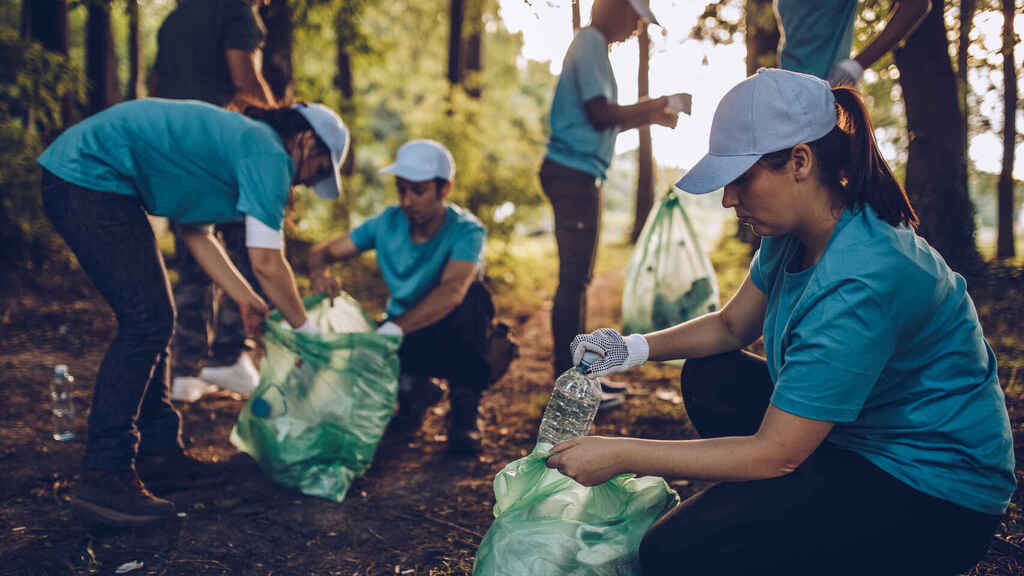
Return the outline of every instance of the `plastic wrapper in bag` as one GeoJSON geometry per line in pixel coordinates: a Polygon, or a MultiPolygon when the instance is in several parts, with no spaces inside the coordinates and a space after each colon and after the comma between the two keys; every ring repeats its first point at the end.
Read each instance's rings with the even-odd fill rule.
{"type": "Polygon", "coordinates": [[[264,336],[266,354],[261,363],[259,385],[243,408],[230,440],[238,449],[251,455],[273,481],[307,494],[342,501],[353,480],[362,475],[372,462],[375,451],[396,406],[399,363],[397,352],[401,339],[376,334],[358,303],[345,294],[331,301],[322,296],[309,299],[305,302],[309,319],[321,332],[315,335],[301,334],[283,326],[279,312],[270,315],[264,336]]]}
{"type": "Polygon", "coordinates": [[[637,553],[641,539],[650,526],[679,502],[679,496],[659,477],[621,475],[595,487],[584,487],[555,470],[546,467],[547,452],[537,450],[527,456],[509,464],[494,478],[495,503],[494,510],[495,520],[478,548],[473,574],[477,576],[614,575],[626,576],[638,571],[637,553]]]}
{"type": "Polygon", "coordinates": [[[718,309],[720,305],[717,280],[710,262],[700,246],[694,229],[676,193],[671,190],[662,200],[657,209],[650,214],[638,240],[627,271],[623,295],[622,313],[624,334],[650,332],[670,327],[718,309]]]}

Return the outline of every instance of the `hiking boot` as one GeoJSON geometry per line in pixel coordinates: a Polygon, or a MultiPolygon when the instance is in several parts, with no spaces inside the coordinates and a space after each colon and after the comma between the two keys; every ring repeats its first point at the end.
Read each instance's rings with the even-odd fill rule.
{"type": "Polygon", "coordinates": [[[449,451],[458,454],[464,454],[468,455],[477,454],[482,451],[482,433],[479,428],[478,417],[478,407],[480,400],[480,392],[472,390],[459,390],[451,392],[451,405],[449,435],[449,451]]]}
{"type": "Polygon", "coordinates": [[[80,484],[71,498],[71,504],[76,513],[86,520],[110,526],[127,527],[138,527],[158,523],[175,517],[175,507],[172,502],[154,496],[143,484],[134,468],[120,471],[110,471],[98,469],[87,469],[83,470],[80,484]]]}
{"type": "Polygon", "coordinates": [[[168,455],[140,455],[136,460],[136,469],[148,488],[157,493],[164,493],[216,485],[224,480],[224,464],[198,460],[181,452],[175,452],[168,455]]]}
{"type": "Polygon", "coordinates": [[[175,376],[172,381],[170,396],[173,401],[192,403],[199,400],[203,395],[217,391],[217,387],[204,381],[200,378],[188,376],[175,376]]]}
{"type": "Polygon", "coordinates": [[[249,397],[259,384],[259,373],[248,353],[241,352],[234,364],[226,366],[204,366],[198,375],[200,379],[223,389],[231,390],[245,397],[249,397]]]}
{"type": "Polygon", "coordinates": [[[399,379],[398,408],[393,427],[401,434],[406,435],[414,434],[421,426],[427,410],[443,396],[443,390],[429,378],[402,374],[399,379]]]}

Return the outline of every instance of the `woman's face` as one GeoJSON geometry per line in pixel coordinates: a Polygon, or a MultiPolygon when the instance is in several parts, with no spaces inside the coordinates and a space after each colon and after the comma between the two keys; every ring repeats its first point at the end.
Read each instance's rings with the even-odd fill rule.
{"type": "Polygon", "coordinates": [[[782,169],[777,171],[761,165],[757,163],[735,180],[725,186],[722,204],[724,208],[733,208],[741,224],[749,226],[756,236],[777,236],[787,234],[795,229],[800,211],[797,199],[796,182],[792,174],[792,159],[782,169]]]}
{"type": "Polygon", "coordinates": [[[308,132],[296,143],[300,148],[294,179],[294,184],[298,184],[310,186],[331,175],[333,167],[329,153],[324,153],[312,133],[308,132]]]}

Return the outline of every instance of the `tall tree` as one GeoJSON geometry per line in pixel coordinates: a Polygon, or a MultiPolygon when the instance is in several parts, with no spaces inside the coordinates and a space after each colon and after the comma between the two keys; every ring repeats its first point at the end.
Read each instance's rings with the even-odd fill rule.
{"type": "Polygon", "coordinates": [[[139,0],[127,0],[126,10],[128,15],[129,33],[128,43],[129,59],[129,77],[127,99],[136,99],[142,96],[143,90],[143,82],[141,48],[141,39],[139,31],[140,22],[139,11],[139,0]]]}
{"type": "Polygon", "coordinates": [[[579,0],[571,0],[572,19],[573,33],[575,34],[581,27],[581,15],[580,11],[579,0]]]}
{"type": "Polygon", "coordinates": [[[1015,161],[1016,129],[1016,114],[1018,97],[1014,55],[1014,47],[1016,40],[1013,24],[1016,11],[1015,0],[1002,0],[1003,18],[1002,43],[1004,91],[1003,154],[1001,170],[998,183],[998,219],[997,258],[1014,258],[1015,248],[1013,224],[1013,201],[1014,191],[1013,170],[1015,161]]]}
{"type": "Polygon", "coordinates": [[[292,60],[293,26],[291,9],[287,0],[272,0],[261,8],[260,14],[267,31],[265,44],[263,49],[261,71],[271,90],[276,101],[289,103],[293,97],[293,64],[292,60]]]}
{"type": "Polygon", "coordinates": [[[463,35],[463,27],[465,15],[465,0],[450,0],[449,23],[448,79],[452,86],[461,84],[464,76],[465,66],[463,35]]]}
{"type": "Polygon", "coordinates": [[[120,101],[120,93],[117,72],[117,61],[114,45],[111,21],[111,0],[95,0],[88,4],[86,43],[86,72],[89,83],[87,105],[89,114],[94,114],[120,101]]]}
{"type": "Polygon", "coordinates": [[[941,5],[937,5],[893,55],[894,61],[899,70],[910,139],[905,186],[920,219],[919,233],[942,254],[953,269],[965,274],[978,271],[981,260],[974,241],[974,209],[967,192],[967,167],[960,122],[949,120],[961,118],[956,78],[953,71],[941,5]]]}
{"type": "MultiPolygon", "coordinates": [[[[637,186],[634,221],[630,239],[631,243],[635,243],[639,237],[653,204],[654,192],[654,161],[652,151],[652,143],[650,125],[645,125],[639,128],[639,145],[637,157],[637,186]]],[[[639,26],[639,59],[638,82],[638,96],[641,100],[649,95],[649,68],[651,44],[647,23],[642,21],[639,26]]]]}
{"type": "Polygon", "coordinates": [[[977,4],[976,0],[960,0],[959,31],[957,55],[957,73],[959,102],[960,106],[961,142],[966,158],[968,142],[968,97],[970,93],[970,88],[968,80],[968,51],[970,44],[970,34],[973,27],[973,20],[977,4]]]}
{"type": "Polygon", "coordinates": [[[465,68],[467,84],[466,89],[468,95],[474,98],[480,98],[482,91],[482,79],[480,75],[483,69],[483,8],[484,0],[468,0],[465,14],[468,31],[466,37],[464,50],[465,58],[465,68]]]}
{"type": "MultiPolygon", "coordinates": [[[[21,10],[21,34],[24,39],[38,42],[47,50],[67,56],[69,43],[67,4],[66,0],[23,0],[21,10]]],[[[61,99],[61,113],[62,121],[66,126],[70,121],[72,110],[72,96],[68,94],[61,99]]],[[[36,124],[35,117],[35,107],[27,106],[25,117],[25,126],[34,128],[36,124]]]]}

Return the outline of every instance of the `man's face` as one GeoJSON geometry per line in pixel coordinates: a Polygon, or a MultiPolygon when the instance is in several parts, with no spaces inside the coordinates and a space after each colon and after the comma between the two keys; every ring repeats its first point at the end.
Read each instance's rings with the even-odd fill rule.
{"type": "Polygon", "coordinates": [[[438,190],[438,184],[435,180],[431,180],[415,182],[396,176],[396,183],[398,191],[400,206],[411,224],[422,224],[431,220],[443,212],[447,189],[438,190]]]}

